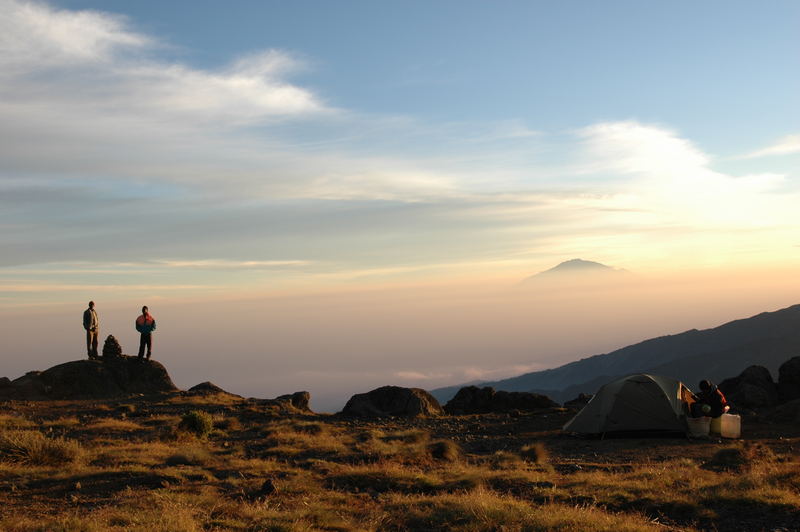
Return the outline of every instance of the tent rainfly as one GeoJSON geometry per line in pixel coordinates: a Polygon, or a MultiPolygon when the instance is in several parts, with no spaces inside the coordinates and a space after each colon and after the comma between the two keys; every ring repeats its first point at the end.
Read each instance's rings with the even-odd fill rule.
{"type": "Polygon", "coordinates": [[[687,427],[685,419],[688,409],[688,403],[693,401],[690,390],[680,382],[666,377],[637,374],[619,379],[603,386],[580,412],[564,426],[563,430],[571,432],[594,434],[618,431],[685,431],[687,427]]]}

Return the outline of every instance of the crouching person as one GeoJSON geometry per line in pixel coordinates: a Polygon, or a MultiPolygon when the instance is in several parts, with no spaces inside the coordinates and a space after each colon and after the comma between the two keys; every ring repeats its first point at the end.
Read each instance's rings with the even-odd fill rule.
{"type": "Polygon", "coordinates": [[[718,417],[729,410],[726,398],[722,392],[714,384],[707,380],[703,380],[699,383],[700,391],[698,394],[692,394],[695,401],[691,406],[691,413],[692,417],[699,417],[706,416],[714,418],[718,417]]]}

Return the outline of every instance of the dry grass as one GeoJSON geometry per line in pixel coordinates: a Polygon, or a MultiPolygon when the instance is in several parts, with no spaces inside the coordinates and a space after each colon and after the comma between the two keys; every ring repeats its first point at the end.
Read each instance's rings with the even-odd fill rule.
{"type": "Polygon", "coordinates": [[[0,429],[24,429],[36,427],[37,424],[23,417],[15,415],[0,414],[0,429]]]}
{"type": "Polygon", "coordinates": [[[212,428],[203,439],[175,431],[182,418],[199,406],[185,398],[133,405],[134,419],[121,418],[119,404],[86,406],[65,404],[49,411],[31,406],[0,414],[0,530],[37,531],[117,531],[394,530],[512,531],[793,529],[800,520],[800,466],[793,452],[800,440],[772,442],[764,445],[669,442],[668,449],[690,451],[652,455],[642,443],[579,441],[508,430],[503,424],[525,422],[503,418],[440,419],[421,422],[356,422],[325,416],[273,417],[247,403],[203,404],[212,428]],[[438,430],[437,423],[451,424],[450,432],[438,430]],[[508,436],[488,437],[491,430],[508,436]]]}
{"type": "Polygon", "coordinates": [[[142,426],[138,423],[123,419],[103,418],[93,422],[85,427],[86,430],[99,431],[103,432],[106,431],[113,431],[128,432],[142,429],[142,426]]]}
{"type": "Polygon", "coordinates": [[[56,467],[70,465],[77,463],[82,459],[84,454],[81,446],[78,442],[59,437],[55,438],[50,438],[38,431],[32,430],[12,430],[0,432],[0,461],[4,461],[31,465],[56,467]]]}
{"type": "Polygon", "coordinates": [[[177,451],[166,458],[165,464],[173,466],[176,465],[188,465],[201,466],[208,465],[213,461],[213,457],[210,451],[204,447],[196,446],[188,446],[177,449],[177,451]]]}
{"type": "Polygon", "coordinates": [[[578,507],[554,504],[540,505],[531,505],[521,500],[505,497],[484,489],[477,489],[460,494],[450,494],[436,497],[426,496],[407,496],[397,495],[390,498],[387,505],[389,515],[384,530],[442,530],[465,531],[515,530],[538,531],[583,531],[587,530],[604,531],[633,531],[656,530],[660,528],[639,514],[622,515],[608,512],[596,507],[578,507]]]}

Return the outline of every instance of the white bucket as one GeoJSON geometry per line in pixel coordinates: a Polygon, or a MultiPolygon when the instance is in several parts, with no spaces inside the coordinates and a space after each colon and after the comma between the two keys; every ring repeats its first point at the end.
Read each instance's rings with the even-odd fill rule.
{"type": "Polygon", "coordinates": [[[710,428],[711,432],[720,434],[721,437],[726,438],[740,438],[741,434],[741,419],[739,415],[725,413],[718,417],[712,420],[710,428]]]}
{"type": "Polygon", "coordinates": [[[695,438],[708,437],[710,429],[711,421],[710,417],[688,417],[686,418],[688,430],[688,435],[695,438]]]}

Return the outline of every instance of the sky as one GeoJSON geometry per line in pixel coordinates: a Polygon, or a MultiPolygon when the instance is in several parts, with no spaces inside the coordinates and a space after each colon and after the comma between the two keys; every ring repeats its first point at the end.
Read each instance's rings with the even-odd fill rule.
{"type": "Polygon", "coordinates": [[[51,1],[0,0],[0,335],[7,339],[0,375],[16,376],[83,353],[76,316],[95,299],[105,332],[121,337],[126,351],[136,350],[131,322],[143,303],[159,318],[164,361],[180,386],[210,380],[241,394],[265,397],[307,388],[333,398],[374,384],[439,385],[541,369],[648,337],[703,326],[800,302],[794,271],[800,266],[800,63],[800,4],[794,1],[610,2],[369,2],[51,1]],[[577,257],[627,269],[646,280],[622,293],[601,289],[588,301],[575,294],[532,294],[514,289],[522,278],[577,257]],[[566,332],[583,323],[581,338],[566,332]]]}

